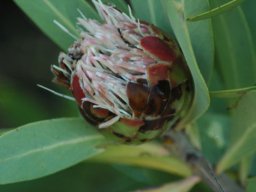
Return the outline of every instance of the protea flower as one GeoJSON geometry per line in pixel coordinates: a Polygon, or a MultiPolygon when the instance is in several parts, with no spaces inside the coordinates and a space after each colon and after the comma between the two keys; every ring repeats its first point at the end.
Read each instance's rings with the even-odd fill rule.
{"type": "Polygon", "coordinates": [[[136,20],[130,13],[130,17],[111,6],[105,5],[99,1],[92,1],[104,22],[101,23],[95,20],[84,18],[78,18],[78,22],[85,30],[80,33],[80,37],[68,50],[67,54],[61,53],[59,57],[59,66],[53,66],[52,70],[56,77],[57,82],[65,85],[70,89],[78,104],[81,112],[85,119],[94,124],[101,130],[116,136],[127,142],[141,142],[152,139],[162,134],[169,127],[175,128],[185,114],[192,97],[192,90],[190,73],[184,61],[182,53],[176,43],[161,32],[157,27],[142,21],[136,20]]]}

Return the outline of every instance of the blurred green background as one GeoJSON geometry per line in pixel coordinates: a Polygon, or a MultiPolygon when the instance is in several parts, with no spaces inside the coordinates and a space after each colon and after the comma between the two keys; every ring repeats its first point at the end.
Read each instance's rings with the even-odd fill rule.
{"type": "Polygon", "coordinates": [[[41,89],[35,85],[40,84],[63,93],[65,90],[55,85],[50,81],[53,77],[50,71],[50,64],[57,64],[57,60],[60,49],[32,23],[28,17],[10,0],[0,0],[0,11],[1,15],[0,20],[1,25],[0,36],[0,59],[1,57],[0,68],[0,128],[11,128],[34,121],[65,116],[73,116],[77,114],[76,104],[56,96],[41,89]]]}

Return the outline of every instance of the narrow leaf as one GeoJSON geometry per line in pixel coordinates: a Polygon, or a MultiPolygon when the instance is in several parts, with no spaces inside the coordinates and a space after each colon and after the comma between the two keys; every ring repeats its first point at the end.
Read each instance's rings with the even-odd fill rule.
{"type": "Polygon", "coordinates": [[[25,125],[11,131],[5,133],[0,136],[0,174],[0,184],[14,183],[15,182],[30,180],[51,174],[71,166],[97,154],[103,150],[95,148],[99,143],[105,139],[102,136],[88,124],[84,120],[77,118],[64,118],[62,119],[48,120],[25,125]]]}
{"type": "Polygon", "coordinates": [[[189,21],[196,21],[210,18],[217,15],[221,14],[236,7],[240,5],[244,0],[232,0],[224,4],[210,10],[195,16],[191,16],[186,19],[189,21]]]}
{"type": "Polygon", "coordinates": [[[71,36],[78,37],[79,33],[76,26],[77,21],[77,17],[82,17],[79,13],[78,8],[86,17],[93,18],[99,18],[96,12],[86,1],[82,0],[64,0],[60,1],[56,0],[35,0],[31,1],[23,0],[15,0],[15,2],[32,20],[43,32],[47,35],[58,45],[64,50],[68,48],[75,39],[71,36]],[[64,31],[60,25],[62,25],[71,35],[64,31]],[[55,24],[60,24],[59,26],[55,24]]]}
{"type": "Polygon", "coordinates": [[[256,86],[252,86],[250,87],[246,87],[238,89],[223,90],[217,91],[211,91],[210,94],[212,97],[225,98],[232,98],[239,97],[247,93],[248,92],[256,89],[256,86]]]}
{"type": "MultiPolygon", "coordinates": [[[[213,18],[213,26],[215,38],[216,52],[217,58],[216,63],[216,67],[226,88],[231,89],[244,87],[249,85],[253,85],[256,81],[256,58],[255,45],[253,42],[253,35],[251,30],[249,27],[248,22],[241,7],[237,7],[231,11],[213,18]]],[[[215,2],[215,0],[211,0],[211,2],[215,2]]]]}
{"type": "Polygon", "coordinates": [[[186,164],[175,157],[169,155],[167,151],[163,147],[153,144],[145,144],[140,146],[128,146],[124,145],[108,147],[104,152],[96,156],[91,159],[92,161],[110,163],[114,163],[132,165],[154,169],[163,171],[182,176],[188,176],[192,174],[189,168],[186,164]]]}
{"type": "Polygon", "coordinates": [[[123,0],[103,0],[104,4],[105,3],[113,4],[115,6],[120,10],[126,13],[129,13],[128,8],[128,4],[123,0]]]}
{"type": "Polygon", "coordinates": [[[249,156],[244,157],[241,161],[239,168],[239,178],[240,182],[244,185],[246,185],[248,177],[249,177],[251,166],[252,164],[253,156],[249,155],[249,156]]]}
{"type": "Polygon", "coordinates": [[[232,130],[229,130],[232,134],[230,145],[225,154],[219,163],[217,167],[217,172],[220,173],[235,164],[242,160],[243,157],[250,155],[256,151],[255,147],[256,143],[256,121],[255,117],[256,101],[256,91],[251,91],[242,97],[237,107],[234,112],[233,117],[233,123],[232,130]]]}
{"type": "Polygon", "coordinates": [[[180,0],[170,0],[166,1],[162,0],[164,6],[168,12],[168,17],[175,34],[183,52],[191,72],[193,77],[195,88],[195,92],[194,99],[187,116],[183,121],[184,123],[188,123],[196,119],[202,115],[207,109],[209,105],[209,98],[208,91],[207,87],[198,67],[197,63],[191,42],[191,39],[186,21],[184,19],[184,1],[180,0]]]}
{"type": "Polygon", "coordinates": [[[255,46],[256,42],[256,20],[255,13],[256,1],[254,0],[246,0],[241,6],[245,15],[247,22],[252,34],[252,38],[255,46]]]}
{"type": "MultiPolygon", "coordinates": [[[[211,20],[206,20],[197,22],[189,23],[188,21],[187,25],[193,49],[198,65],[206,83],[209,84],[213,71],[214,61],[214,44],[212,24],[211,20]]],[[[185,6],[184,8],[185,16],[193,14],[209,9],[209,4],[208,0],[194,0],[192,1],[184,1],[185,6]]]]}
{"type": "Polygon", "coordinates": [[[152,24],[153,24],[161,29],[170,36],[173,36],[173,33],[169,23],[166,10],[163,7],[160,0],[145,0],[141,1],[135,0],[131,0],[131,3],[135,16],[140,19],[148,22],[152,24]]]}

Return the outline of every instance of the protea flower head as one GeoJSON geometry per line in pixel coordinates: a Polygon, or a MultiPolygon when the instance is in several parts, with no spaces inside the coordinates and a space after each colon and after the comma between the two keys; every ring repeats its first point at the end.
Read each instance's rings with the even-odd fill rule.
{"type": "Polygon", "coordinates": [[[81,112],[85,119],[94,124],[101,130],[116,136],[127,142],[139,142],[152,139],[162,134],[167,128],[176,126],[185,114],[192,97],[192,90],[190,74],[179,48],[175,42],[162,33],[159,29],[152,25],[142,21],[136,20],[132,15],[128,16],[111,6],[104,5],[101,1],[93,1],[94,4],[99,14],[103,19],[103,23],[90,19],[84,18],[78,18],[78,22],[84,29],[80,34],[80,38],[69,48],[67,54],[61,53],[59,57],[59,66],[53,66],[52,70],[56,77],[55,80],[59,83],[63,84],[70,89],[79,106],[81,112]]]}

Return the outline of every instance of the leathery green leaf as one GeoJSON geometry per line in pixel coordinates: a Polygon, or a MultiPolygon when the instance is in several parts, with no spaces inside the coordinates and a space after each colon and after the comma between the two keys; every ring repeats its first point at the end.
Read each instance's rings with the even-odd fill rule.
{"type": "Polygon", "coordinates": [[[120,10],[126,13],[130,12],[128,10],[128,6],[127,2],[126,4],[124,0],[103,0],[104,3],[112,4],[118,8],[120,10]]]}
{"type": "Polygon", "coordinates": [[[185,19],[184,10],[184,1],[180,0],[170,0],[166,1],[162,0],[162,2],[165,6],[170,22],[178,41],[181,48],[183,52],[193,77],[194,82],[195,92],[193,102],[187,116],[183,121],[183,123],[189,123],[201,116],[208,108],[209,104],[209,100],[208,89],[198,67],[192,45],[188,27],[187,23],[185,19]]]}
{"type": "Polygon", "coordinates": [[[217,172],[220,173],[242,160],[242,158],[252,154],[256,151],[255,147],[256,143],[256,121],[255,117],[256,101],[256,91],[251,91],[242,97],[237,106],[234,110],[233,117],[233,124],[231,132],[232,133],[231,137],[231,141],[227,150],[223,157],[220,161],[217,167],[217,172]]]}
{"type": "MultiPolygon", "coordinates": [[[[254,0],[247,0],[242,4],[241,8],[242,7],[244,13],[250,29],[252,34],[256,34],[256,20],[255,13],[256,1],[254,0]]],[[[252,38],[255,46],[256,43],[256,35],[252,35],[252,38]]]]}
{"type": "MultiPolygon", "coordinates": [[[[255,83],[256,79],[255,72],[256,74],[256,58],[255,45],[253,42],[253,35],[246,18],[244,12],[239,6],[231,11],[212,18],[213,24],[214,35],[216,47],[216,54],[217,58],[216,62],[218,71],[227,89],[239,88],[247,86],[251,86],[255,83]]],[[[217,2],[221,3],[221,0],[211,0],[212,6],[215,6],[217,2]]]]}
{"type": "Polygon", "coordinates": [[[241,96],[245,94],[250,91],[255,90],[256,90],[256,86],[252,86],[250,87],[246,87],[238,89],[224,90],[215,91],[211,91],[210,94],[212,97],[225,98],[232,98],[241,96]]]}
{"type": "MultiPolygon", "coordinates": [[[[192,23],[188,22],[187,24],[190,36],[192,46],[201,72],[207,84],[208,84],[211,78],[213,70],[214,60],[214,45],[213,32],[211,20],[206,20],[202,21],[194,22],[192,23]]],[[[185,17],[187,17],[187,15],[195,14],[201,12],[201,11],[209,9],[209,4],[208,0],[196,0],[192,1],[184,1],[185,7],[185,17]]]]}
{"type": "Polygon", "coordinates": [[[227,11],[236,7],[241,4],[244,0],[232,0],[219,6],[211,9],[210,10],[195,16],[191,16],[186,19],[189,21],[196,21],[210,18],[219,14],[221,14],[227,11]]]}
{"type": "Polygon", "coordinates": [[[15,2],[32,20],[38,27],[58,45],[64,50],[65,50],[69,47],[76,37],[78,37],[79,33],[76,26],[77,21],[77,17],[81,17],[79,10],[88,18],[94,18],[98,19],[99,18],[95,10],[84,0],[64,0],[60,1],[56,0],[35,0],[31,1],[23,0],[15,0],[15,2]],[[68,33],[63,31],[56,23],[56,22],[62,25],[72,35],[68,35],[68,33]]]}
{"type": "Polygon", "coordinates": [[[0,136],[0,173],[0,184],[4,184],[30,180],[51,174],[71,166],[97,154],[103,150],[96,148],[100,142],[104,140],[104,137],[102,136],[88,124],[83,120],[79,118],[61,118],[63,119],[47,120],[25,125],[5,133],[0,136]]]}
{"type": "Polygon", "coordinates": [[[114,146],[110,146],[106,148],[104,152],[94,157],[90,160],[95,162],[114,163],[132,165],[154,169],[159,170],[178,175],[183,176],[187,176],[191,175],[191,171],[189,167],[183,162],[175,156],[171,156],[163,147],[156,144],[149,143],[138,146],[130,146],[124,145],[114,146]]]}
{"type": "Polygon", "coordinates": [[[244,185],[246,185],[248,177],[250,173],[251,166],[252,164],[253,156],[250,155],[245,157],[241,160],[240,166],[239,164],[239,178],[240,182],[244,185]]]}
{"type": "Polygon", "coordinates": [[[174,35],[173,34],[172,30],[169,23],[166,10],[164,9],[162,4],[161,1],[157,0],[145,0],[141,1],[135,0],[131,0],[131,3],[135,16],[140,19],[148,22],[153,24],[158,27],[170,36],[174,35]]]}

